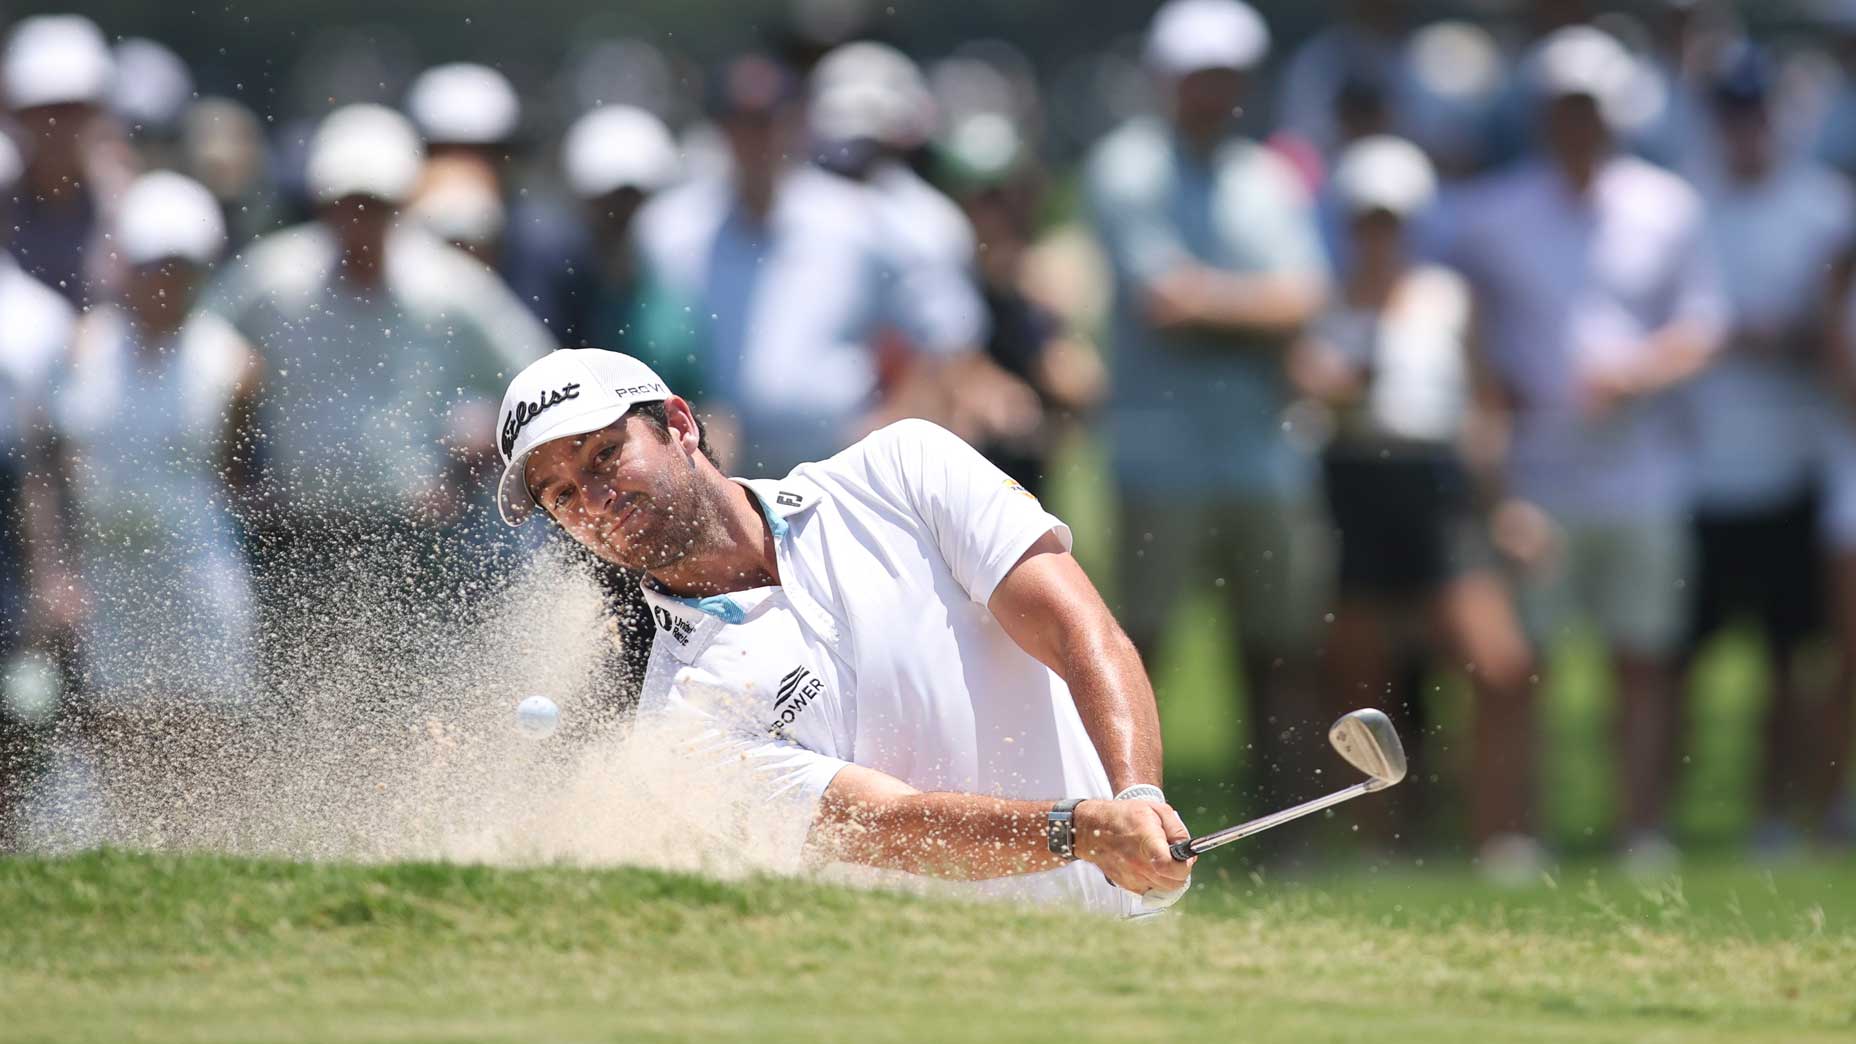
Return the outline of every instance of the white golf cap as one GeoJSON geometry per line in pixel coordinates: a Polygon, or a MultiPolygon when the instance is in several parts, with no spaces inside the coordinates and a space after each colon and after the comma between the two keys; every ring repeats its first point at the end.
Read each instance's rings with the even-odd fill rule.
{"type": "Polygon", "coordinates": [[[1591,26],[1575,25],[1556,30],[1537,46],[1531,58],[1531,79],[1540,97],[1551,99],[1574,96],[1590,96],[1608,116],[1616,115],[1629,101],[1628,95],[1637,77],[1636,62],[1622,44],[1611,34],[1591,26]]]}
{"type": "Polygon", "coordinates": [[[1409,141],[1389,135],[1375,135],[1360,140],[1345,150],[1336,164],[1332,180],[1334,190],[1349,212],[1356,215],[1383,209],[1402,218],[1425,207],[1436,197],[1436,177],[1432,165],[1421,149],[1409,141]]]}
{"type": "Polygon", "coordinates": [[[212,194],[196,181],[173,172],[159,171],[138,177],[120,199],[114,240],[119,255],[131,265],[141,265],[169,258],[180,258],[203,267],[215,261],[224,247],[226,239],[222,214],[212,194]]]}
{"type": "Polygon", "coordinates": [[[1152,69],[1173,77],[1208,69],[1249,70],[1267,55],[1271,39],[1266,23],[1256,10],[1240,0],[1171,0],[1156,11],[1146,44],[1146,61],[1152,69]]]}
{"type": "Polygon", "coordinates": [[[111,108],[129,124],[160,130],[174,127],[193,97],[194,87],[192,76],[183,60],[163,44],[146,38],[127,38],[118,43],[114,52],[116,74],[111,97],[111,108]]]}
{"type": "Polygon", "coordinates": [[[814,133],[825,140],[843,141],[866,138],[903,146],[918,144],[933,134],[936,102],[918,65],[902,51],[888,45],[870,41],[857,41],[834,48],[819,61],[811,76],[810,126],[814,133]]]}
{"type": "Polygon", "coordinates": [[[670,185],[678,175],[680,166],[676,144],[661,119],[642,109],[625,105],[608,105],[589,112],[574,123],[564,138],[562,156],[564,172],[570,188],[583,199],[595,199],[622,188],[633,188],[649,193],[670,185]]]}
{"type": "Polygon", "coordinates": [[[505,465],[498,489],[499,510],[506,524],[519,527],[536,507],[526,485],[525,466],[529,455],[546,442],[596,431],[614,422],[635,405],[666,400],[672,393],[658,375],[642,362],[630,356],[598,348],[558,349],[529,365],[511,381],[499,411],[498,448],[505,465]]]}
{"type": "Polygon", "coordinates": [[[350,195],[364,195],[397,203],[406,201],[415,186],[423,163],[423,148],[411,124],[397,112],[376,104],[355,104],[337,110],[324,119],[310,141],[304,179],[316,203],[327,203],[350,195]]]}
{"type": "Polygon", "coordinates": [[[426,141],[431,144],[494,145],[508,141],[514,135],[520,120],[520,104],[514,88],[502,73],[486,65],[460,62],[436,66],[425,71],[414,81],[407,94],[406,109],[426,141]]]}
{"type": "Polygon", "coordinates": [[[21,20],[10,35],[0,67],[6,103],[16,109],[58,104],[102,102],[110,92],[115,64],[108,43],[95,23],[80,15],[40,15],[21,20]]]}

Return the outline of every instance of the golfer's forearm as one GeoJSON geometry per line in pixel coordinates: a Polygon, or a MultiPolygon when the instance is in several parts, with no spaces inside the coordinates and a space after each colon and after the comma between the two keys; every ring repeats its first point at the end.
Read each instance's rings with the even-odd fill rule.
{"type": "Polygon", "coordinates": [[[1000,799],[977,795],[941,792],[917,793],[871,799],[828,791],[812,833],[812,843],[836,860],[950,879],[977,880],[1049,870],[1063,863],[1048,851],[1046,824],[1051,803],[1000,799]]]}
{"type": "Polygon", "coordinates": [[[1074,628],[1061,645],[1059,674],[1068,686],[1082,722],[1102,761],[1114,793],[1140,783],[1162,785],[1163,761],[1159,718],[1151,686],[1136,648],[1110,617],[1092,626],[1074,628]]]}

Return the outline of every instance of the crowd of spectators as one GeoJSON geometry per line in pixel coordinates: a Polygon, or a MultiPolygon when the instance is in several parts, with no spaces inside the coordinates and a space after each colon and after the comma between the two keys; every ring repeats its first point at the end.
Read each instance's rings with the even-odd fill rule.
{"type": "MultiPolygon", "coordinates": [[[[696,406],[715,452],[734,474],[782,474],[902,415],[939,420],[1039,493],[1061,448],[1085,436],[1099,443],[1116,505],[1109,536],[1117,614],[1151,665],[1185,605],[1216,604],[1244,676],[1230,744],[1259,808],[1299,794],[1324,722],[1352,705],[1386,706],[1426,758],[1438,746],[1423,695],[1439,673],[1467,678],[1466,832],[1489,873],[1524,878],[1542,866],[1539,699],[1556,649],[1581,626],[1605,649],[1615,709],[1616,849],[1633,867],[1666,868],[1690,677],[1709,640],[1744,623],[1762,636],[1770,678],[1753,844],[1767,853],[1856,835],[1846,775],[1856,680],[1856,379],[1851,174],[1856,171],[1856,9],[1829,8],[1812,36],[1761,40],[1711,0],[1661,0],[1628,14],[1542,0],[1507,18],[1421,20],[1403,1],[1346,0],[1292,49],[1242,0],[1167,0],[1139,39],[1099,56],[1117,120],[1081,141],[1061,141],[1053,114],[1078,108],[1009,43],[980,40],[944,55],[912,55],[845,22],[829,40],[787,36],[700,67],[636,38],[582,48],[576,112],[554,127],[495,65],[448,61],[408,77],[400,94],[276,114],[193,89],[189,68],[159,42],[117,39],[77,14],[22,18],[0,46],[0,574],[0,850],[23,843],[53,718],[81,713],[83,744],[174,734],[264,692],[276,601],[311,607],[352,546],[382,532],[505,569],[535,549],[494,526],[495,401],[509,375],[555,346],[605,346],[641,357],[696,406]]],[[[1379,839],[1424,834],[1423,787],[1379,839]]]]}

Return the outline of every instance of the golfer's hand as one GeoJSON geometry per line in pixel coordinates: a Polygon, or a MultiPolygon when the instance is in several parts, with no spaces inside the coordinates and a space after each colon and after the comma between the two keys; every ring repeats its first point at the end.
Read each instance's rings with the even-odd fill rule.
{"type": "Polygon", "coordinates": [[[1168,845],[1191,836],[1172,807],[1160,802],[1139,800],[1087,800],[1078,805],[1074,812],[1076,856],[1095,865],[1118,887],[1137,894],[1180,890],[1187,884],[1194,859],[1182,862],[1173,859],[1168,845]]]}

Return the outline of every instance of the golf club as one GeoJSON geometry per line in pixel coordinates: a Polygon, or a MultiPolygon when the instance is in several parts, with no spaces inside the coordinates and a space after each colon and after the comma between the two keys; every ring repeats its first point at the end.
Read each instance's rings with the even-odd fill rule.
{"type": "Polygon", "coordinates": [[[1406,776],[1407,764],[1402,744],[1389,718],[1380,710],[1367,708],[1351,711],[1337,720],[1329,730],[1329,742],[1340,755],[1371,778],[1340,791],[1243,823],[1171,845],[1171,852],[1175,859],[1183,861],[1229,843],[1366,794],[1385,789],[1400,782],[1406,776]]]}

